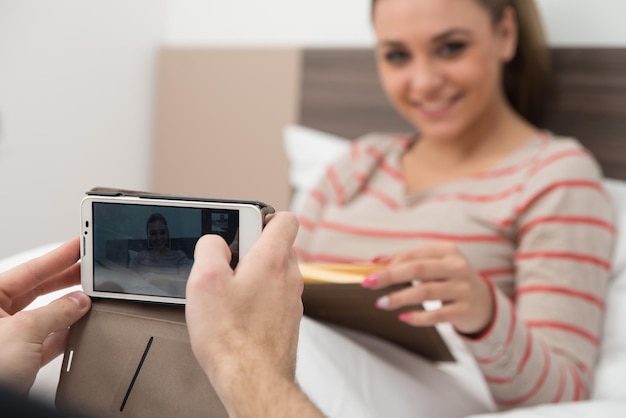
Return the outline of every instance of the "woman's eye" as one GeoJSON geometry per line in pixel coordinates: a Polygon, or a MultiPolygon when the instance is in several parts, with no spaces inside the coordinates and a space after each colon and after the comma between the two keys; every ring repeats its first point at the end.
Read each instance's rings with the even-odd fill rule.
{"type": "Polygon", "coordinates": [[[399,65],[405,63],[410,57],[408,53],[404,51],[390,51],[386,53],[385,54],[385,60],[389,63],[396,65],[399,65]]]}
{"type": "Polygon", "coordinates": [[[466,48],[467,44],[463,42],[450,42],[443,45],[439,50],[439,55],[446,57],[452,57],[456,56],[462,52],[466,48]]]}

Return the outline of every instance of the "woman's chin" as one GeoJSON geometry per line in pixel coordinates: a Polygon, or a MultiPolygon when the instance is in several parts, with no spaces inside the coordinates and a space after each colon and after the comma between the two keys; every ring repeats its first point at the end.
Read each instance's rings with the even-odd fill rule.
{"type": "Polygon", "coordinates": [[[448,142],[455,141],[462,138],[462,130],[455,126],[438,126],[436,127],[429,127],[419,128],[420,136],[423,140],[442,142],[448,142]]]}

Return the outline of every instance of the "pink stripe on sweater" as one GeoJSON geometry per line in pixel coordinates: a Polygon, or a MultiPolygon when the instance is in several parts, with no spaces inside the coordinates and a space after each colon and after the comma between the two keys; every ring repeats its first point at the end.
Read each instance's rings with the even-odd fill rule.
{"type": "Polygon", "coordinates": [[[404,181],[404,177],[403,173],[397,170],[388,164],[385,160],[385,156],[381,152],[376,149],[372,147],[367,147],[365,151],[373,158],[374,158],[377,164],[378,168],[385,172],[393,178],[397,180],[404,181]]]}
{"type": "Polygon", "coordinates": [[[440,201],[457,200],[475,203],[487,203],[505,199],[523,190],[522,185],[517,185],[507,189],[496,193],[483,195],[476,195],[461,193],[456,193],[442,194],[434,196],[431,200],[440,201]]]}
{"type": "Polygon", "coordinates": [[[338,205],[342,205],[346,203],[345,192],[343,186],[340,181],[336,172],[335,168],[331,166],[327,172],[327,176],[331,184],[336,197],[336,201],[338,205]]]}
{"type": "Polygon", "coordinates": [[[564,393],[566,380],[565,367],[563,365],[560,367],[559,384],[557,391],[554,398],[553,397],[552,403],[559,403],[561,400],[564,393]]]}
{"type": "Polygon", "coordinates": [[[316,201],[317,201],[320,206],[325,206],[327,202],[327,200],[324,194],[318,189],[312,189],[310,193],[311,198],[316,201]]]}
{"type": "Polygon", "coordinates": [[[375,189],[369,188],[364,188],[363,193],[368,195],[378,200],[392,210],[397,210],[401,207],[398,203],[386,194],[379,191],[375,189]]]}
{"type": "Polygon", "coordinates": [[[590,332],[584,329],[574,325],[563,322],[558,321],[538,320],[533,320],[531,321],[527,321],[525,324],[531,328],[547,328],[554,329],[573,334],[577,335],[582,338],[586,340],[595,346],[599,346],[599,338],[590,332]]]}
{"type": "Polygon", "coordinates": [[[562,251],[536,251],[532,252],[523,252],[515,255],[515,260],[520,261],[541,258],[555,258],[574,261],[577,262],[593,264],[598,266],[607,271],[611,271],[611,263],[608,261],[600,258],[585,254],[562,251]]]}
{"type": "Polygon", "coordinates": [[[524,212],[538,200],[550,193],[561,188],[588,188],[596,190],[602,193],[606,197],[607,197],[602,185],[598,181],[578,180],[565,180],[556,182],[545,187],[527,200],[527,201],[519,206],[515,209],[516,213],[520,214],[524,212]]]}
{"type": "Polygon", "coordinates": [[[605,309],[605,304],[602,299],[590,293],[570,288],[548,285],[530,285],[519,287],[516,291],[516,296],[534,293],[552,293],[577,298],[593,304],[601,309],[605,309]]]}
{"type": "Polygon", "coordinates": [[[528,232],[531,229],[539,225],[542,225],[548,223],[553,223],[576,224],[594,226],[602,228],[613,234],[617,233],[614,225],[602,219],[592,217],[576,216],[546,216],[544,217],[539,217],[532,220],[520,227],[519,234],[521,236],[528,232]]]}
{"type": "Polygon", "coordinates": [[[494,397],[494,399],[499,405],[506,406],[515,406],[523,403],[527,401],[539,391],[546,381],[550,369],[551,359],[549,354],[546,348],[542,345],[542,350],[544,354],[544,366],[541,374],[539,378],[535,384],[530,391],[523,395],[519,397],[507,400],[494,397]]]}
{"type": "MultiPolygon", "coordinates": [[[[483,358],[476,356],[477,362],[481,364],[486,364],[493,363],[506,353],[513,340],[514,332],[517,320],[516,317],[516,311],[514,307],[509,303],[510,317],[510,321],[506,338],[504,344],[500,348],[500,350],[490,357],[483,358]]],[[[494,311],[494,322],[490,327],[489,331],[484,334],[478,341],[487,337],[493,330],[493,326],[495,322],[495,318],[499,318],[498,310],[494,311]]],[[[500,307],[496,304],[497,310],[500,307]]],[[[491,286],[493,286],[490,281],[491,286]]]]}
{"type": "Polygon", "coordinates": [[[496,234],[470,235],[450,234],[427,231],[398,231],[373,229],[358,227],[330,222],[322,222],[318,224],[318,228],[353,235],[363,236],[375,238],[415,239],[424,239],[439,240],[461,242],[506,242],[505,238],[496,234]]]}

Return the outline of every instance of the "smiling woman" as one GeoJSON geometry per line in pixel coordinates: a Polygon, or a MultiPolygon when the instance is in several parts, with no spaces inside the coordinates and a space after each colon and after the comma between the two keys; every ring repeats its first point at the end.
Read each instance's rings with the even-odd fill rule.
{"type": "MultiPolygon", "coordinates": [[[[378,0],[373,2],[373,23],[377,39],[376,54],[381,85],[396,110],[414,127],[414,135],[370,134],[356,141],[348,154],[331,164],[300,212],[301,229],[295,246],[300,260],[310,262],[379,262],[385,266],[362,282],[364,287],[379,289],[395,284],[419,281],[419,285],[388,293],[376,305],[383,310],[398,310],[398,320],[417,326],[450,323],[476,364],[496,406],[505,409],[526,405],[587,399],[598,349],[615,232],[613,207],[601,183],[602,174],[593,156],[575,139],[555,136],[537,127],[539,105],[549,68],[540,20],[533,0],[378,0]],[[415,311],[411,307],[427,300],[442,300],[442,308],[432,311],[415,311]]],[[[426,411],[443,399],[415,395],[415,409],[426,411]]],[[[470,413],[470,403],[458,403],[458,417],[470,413]]]]}
{"type": "MultiPolygon", "coordinates": [[[[161,213],[153,213],[146,222],[146,232],[148,243],[148,248],[138,253],[130,262],[130,269],[137,272],[141,275],[146,277],[155,276],[161,276],[183,280],[187,279],[192,266],[192,261],[182,250],[173,250],[171,247],[171,239],[166,219],[161,213]]],[[[184,292],[184,281],[182,281],[180,293],[184,292]]]]}
{"type": "MultiPolygon", "coordinates": [[[[505,0],[475,0],[488,11],[488,16],[481,14],[463,15],[463,1],[454,10],[460,19],[460,25],[445,32],[434,38],[431,53],[442,58],[453,58],[466,48],[473,34],[469,27],[487,18],[492,20],[493,28],[488,28],[483,24],[481,28],[490,32],[502,30],[502,25],[506,25],[507,48],[506,57],[495,57],[497,65],[502,58],[506,61],[504,66],[499,65],[492,71],[501,72],[504,91],[509,102],[518,113],[533,123],[540,122],[542,109],[550,74],[550,60],[540,16],[534,1],[524,2],[505,0]],[[454,32],[459,32],[455,42],[454,32]],[[515,24],[517,28],[510,28],[511,23],[515,24]],[[510,21],[511,17],[515,19],[514,23],[510,21]],[[511,46],[516,49],[511,51],[511,46]],[[508,20],[503,22],[504,17],[508,20]]],[[[380,59],[390,61],[407,59],[409,56],[397,56],[380,57],[380,59]]],[[[373,10],[383,0],[373,0],[373,10]]],[[[486,61],[478,61],[484,69],[486,61]]]]}

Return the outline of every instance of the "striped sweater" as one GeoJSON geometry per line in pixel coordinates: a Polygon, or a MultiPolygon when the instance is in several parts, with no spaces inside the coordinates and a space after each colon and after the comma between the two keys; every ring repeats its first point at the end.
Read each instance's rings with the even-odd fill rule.
{"type": "Polygon", "coordinates": [[[489,170],[415,193],[406,193],[400,158],[411,144],[409,138],[372,134],[355,141],[350,152],[328,168],[326,174],[311,193],[299,216],[301,228],[294,248],[302,262],[363,262],[435,241],[452,241],[480,274],[492,284],[495,297],[495,318],[487,330],[477,339],[465,338],[466,345],[477,361],[496,404],[503,409],[532,404],[578,400],[589,397],[592,374],[600,342],[606,292],[610,274],[612,253],[616,236],[611,202],[601,183],[601,172],[593,157],[576,140],[546,136],[532,140],[489,170]]]}

